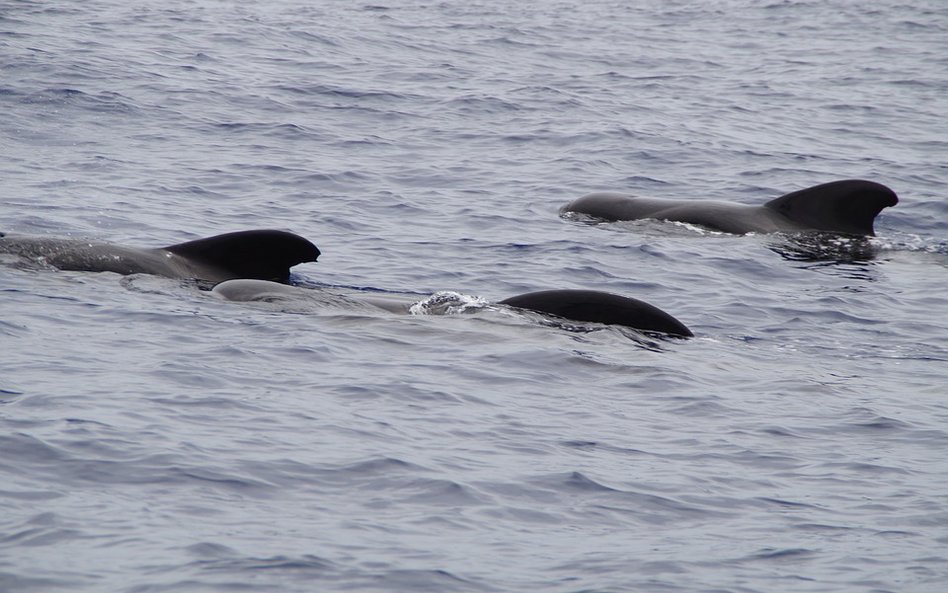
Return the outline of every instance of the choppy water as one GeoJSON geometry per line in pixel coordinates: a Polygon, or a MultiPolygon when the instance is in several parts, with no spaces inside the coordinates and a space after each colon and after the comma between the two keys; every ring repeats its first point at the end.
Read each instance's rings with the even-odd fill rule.
{"type": "Polygon", "coordinates": [[[590,288],[626,294],[659,305],[696,331],[696,339],[655,343],[612,329],[576,333],[499,315],[402,316],[333,309],[286,312],[281,307],[227,302],[175,280],[0,266],[0,591],[459,591],[941,591],[948,580],[948,218],[948,8],[943,2],[726,0],[718,2],[293,2],[22,2],[0,1],[0,148],[4,162],[0,230],[157,246],[244,228],[283,228],[313,239],[324,255],[296,271],[307,283],[429,295],[445,289],[493,300],[544,288],[590,288]],[[795,189],[841,178],[868,178],[892,186],[902,202],[879,217],[871,245],[797,244],[773,237],[720,235],[654,222],[593,225],[558,218],[559,206],[594,189],[757,203],[795,189]]]}

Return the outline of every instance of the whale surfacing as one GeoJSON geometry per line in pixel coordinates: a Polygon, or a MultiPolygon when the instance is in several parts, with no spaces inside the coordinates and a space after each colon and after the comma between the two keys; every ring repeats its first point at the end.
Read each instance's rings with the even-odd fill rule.
{"type": "Polygon", "coordinates": [[[652,219],[689,223],[724,232],[736,234],[813,231],[821,231],[853,235],[874,236],[874,219],[882,209],[896,205],[899,199],[891,189],[879,183],[863,180],[842,180],[823,184],[789,193],[758,206],[717,201],[681,200],[637,197],[615,192],[593,193],[577,199],[561,209],[561,213],[581,213],[607,221],[618,221],[652,219]]]}
{"type": "Polygon", "coordinates": [[[678,337],[693,337],[693,333],[682,323],[664,311],[646,302],[632,298],[599,291],[585,290],[546,290],[523,294],[500,301],[500,304],[547,314],[569,320],[601,323],[609,325],[620,325],[647,332],[656,332],[678,337]]]}
{"type": "MultiPolygon", "coordinates": [[[[497,302],[508,307],[541,313],[567,321],[600,323],[607,325],[619,325],[646,332],[665,334],[674,337],[692,337],[693,333],[682,323],[657,307],[636,299],[594,290],[546,290],[517,295],[497,302]]],[[[333,289],[309,288],[248,279],[234,279],[216,285],[212,292],[217,296],[231,301],[252,302],[269,302],[311,304],[327,308],[342,306],[351,311],[385,311],[402,314],[411,314],[414,305],[418,303],[418,295],[379,294],[354,291],[341,292],[333,289]]]]}
{"type": "MultiPolygon", "coordinates": [[[[316,261],[321,252],[313,243],[295,234],[276,230],[251,230],[224,234],[159,248],[137,248],[102,242],[12,235],[0,232],[0,254],[9,254],[44,263],[63,270],[119,273],[125,275],[142,273],[214,283],[213,293],[228,300],[291,303],[298,299],[309,305],[410,314],[418,295],[371,294],[305,288],[289,284],[290,267],[300,263],[316,261]]],[[[620,325],[647,332],[661,333],[678,337],[692,337],[692,332],[675,318],[654,306],[636,299],[592,290],[547,290],[513,296],[498,303],[510,307],[537,312],[572,321],[620,325]]]]}
{"type": "Polygon", "coordinates": [[[146,273],[175,278],[187,278],[216,282],[237,278],[247,278],[288,282],[290,268],[300,263],[316,261],[321,252],[310,241],[292,233],[276,230],[249,230],[224,234],[159,248],[136,248],[108,243],[69,239],[22,236],[0,233],[0,252],[42,262],[62,270],[104,272],[127,274],[146,273]]]}

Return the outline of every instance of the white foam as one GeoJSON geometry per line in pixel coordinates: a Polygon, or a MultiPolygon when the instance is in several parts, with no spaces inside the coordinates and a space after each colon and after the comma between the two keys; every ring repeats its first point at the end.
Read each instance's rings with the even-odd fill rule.
{"type": "Polygon", "coordinates": [[[479,296],[467,295],[451,291],[439,291],[427,298],[412,305],[409,309],[409,313],[413,315],[450,315],[464,313],[472,310],[484,308],[489,302],[479,296]]]}

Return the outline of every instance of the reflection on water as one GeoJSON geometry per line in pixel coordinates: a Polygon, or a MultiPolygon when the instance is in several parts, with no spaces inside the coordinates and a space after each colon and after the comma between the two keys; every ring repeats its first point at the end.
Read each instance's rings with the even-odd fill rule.
{"type": "Polygon", "coordinates": [[[830,269],[833,274],[852,279],[872,281],[876,279],[872,266],[882,248],[873,238],[856,236],[844,236],[828,233],[802,233],[790,235],[777,235],[766,247],[788,260],[801,263],[798,267],[806,269],[830,269]]]}
{"type": "Polygon", "coordinates": [[[818,263],[823,265],[865,263],[871,262],[880,251],[880,247],[870,237],[846,236],[829,233],[800,233],[798,234],[776,235],[774,240],[768,244],[768,248],[790,261],[818,263]]]}

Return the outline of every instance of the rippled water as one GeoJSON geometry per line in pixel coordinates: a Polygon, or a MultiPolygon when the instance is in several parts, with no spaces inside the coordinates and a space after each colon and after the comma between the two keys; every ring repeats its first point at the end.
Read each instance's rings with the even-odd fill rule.
{"type": "Polygon", "coordinates": [[[0,2],[0,147],[4,161],[0,230],[157,246],[239,229],[280,227],[313,239],[324,255],[296,270],[303,284],[427,296],[442,290],[493,301],[535,289],[589,288],[626,294],[658,305],[694,329],[696,339],[664,342],[613,329],[570,331],[499,313],[412,316],[222,300],[185,282],[155,277],[52,271],[5,259],[0,266],[0,590],[7,591],[867,591],[941,591],[948,578],[948,299],[945,295],[948,260],[948,123],[948,10],[941,1],[856,3],[803,1],[450,3],[394,2],[0,2]],[[657,221],[594,225],[558,217],[559,206],[591,190],[620,190],[647,196],[760,202],[795,189],[843,178],[868,178],[893,187],[902,201],[881,214],[871,242],[722,235],[657,221]]]}

